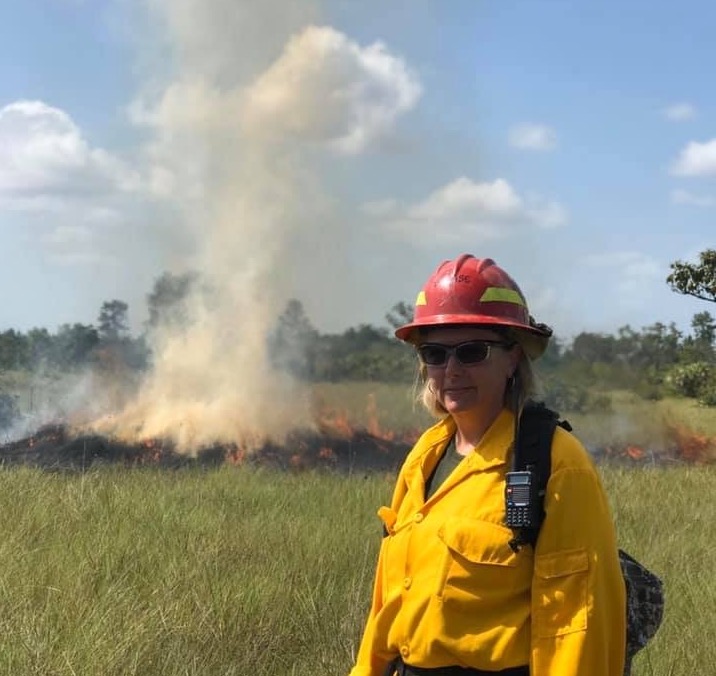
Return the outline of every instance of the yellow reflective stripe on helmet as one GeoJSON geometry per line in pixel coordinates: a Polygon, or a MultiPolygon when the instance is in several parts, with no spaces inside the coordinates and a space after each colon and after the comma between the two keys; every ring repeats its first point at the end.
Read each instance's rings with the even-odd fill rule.
{"type": "Polygon", "coordinates": [[[420,291],[416,299],[415,304],[417,306],[427,305],[427,301],[426,296],[424,291],[420,291]]]}
{"type": "Polygon", "coordinates": [[[485,291],[480,299],[480,302],[504,302],[516,304],[521,306],[525,306],[525,302],[521,295],[516,290],[498,287],[488,287],[485,291]]]}

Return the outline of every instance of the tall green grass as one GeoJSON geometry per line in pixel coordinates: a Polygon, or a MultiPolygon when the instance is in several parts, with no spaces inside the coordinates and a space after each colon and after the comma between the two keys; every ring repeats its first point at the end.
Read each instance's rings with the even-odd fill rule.
{"type": "MultiPolygon", "coordinates": [[[[393,478],[382,474],[355,477],[318,473],[286,473],[228,466],[206,472],[198,469],[172,471],[103,469],[84,474],[52,474],[28,469],[0,470],[0,673],[16,675],[139,675],[334,676],[349,672],[370,598],[374,563],[382,531],[374,512],[390,495],[393,478]]],[[[616,515],[622,545],[665,578],[667,597],[667,619],[651,646],[637,658],[635,675],[684,676],[707,672],[716,661],[715,568],[716,514],[710,500],[716,479],[714,468],[658,468],[630,471],[604,467],[603,472],[616,515]]]]}
{"type": "Polygon", "coordinates": [[[212,472],[190,471],[173,472],[104,470],[83,475],[44,474],[30,469],[0,472],[0,608],[0,672],[6,674],[238,674],[329,674],[346,667],[366,599],[374,548],[381,532],[368,515],[383,498],[387,482],[306,475],[302,476],[227,469],[212,472]]]}
{"type": "Polygon", "coordinates": [[[680,468],[648,468],[637,470],[602,468],[603,479],[612,504],[621,546],[660,576],[665,584],[666,606],[663,624],[653,642],[636,659],[634,674],[654,676],[708,673],[716,668],[716,643],[711,638],[716,630],[716,550],[716,508],[712,500],[716,486],[716,467],[685,466],[680,468]]]}

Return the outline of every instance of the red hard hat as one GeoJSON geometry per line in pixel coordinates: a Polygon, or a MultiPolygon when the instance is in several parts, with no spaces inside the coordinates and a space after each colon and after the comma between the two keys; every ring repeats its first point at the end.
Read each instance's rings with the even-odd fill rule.
{"type": "Polygon", "coordinates": [[[463,254],[454,260],[444,261],[430,277],[416,299],[413,321],[397,329],[394,334],[403,341],[414,342],[417,328],[446,325],[487,325],[508,327],[515,330],[515,334],[526,353],[532,359],[539,358],[546,348],[553,330],[543,324],[537,324],[530,315],[524,295],[511,277],[490,258],[479,259],[469,254],[463,254]]]}

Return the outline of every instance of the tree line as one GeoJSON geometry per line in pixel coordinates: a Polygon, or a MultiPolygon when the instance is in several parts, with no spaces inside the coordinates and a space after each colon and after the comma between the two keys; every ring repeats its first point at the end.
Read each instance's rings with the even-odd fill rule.
{"type": "Polygon", "coordinates": [[[110,350],[130,368],[140,369],[145,367],[149,356],[144,335],[137,338],[131,336],[128,326],[128,304],[120,300],[113,300],[102,303],[96,325],[78,323],[61,325],[54,333],[45,328],[34,328],[24,333],[13,329],[0,332],[0,372],[10,370],[40,370],[69,371],[101,362],[110,350]]]}
{"type": "MultiPolygon", "coordinates": [[[[613,389],[629,389],[651,399],[672,393],[697,398],[706,405],[716,405],[716,319],[707,311],[694,314],[688,334],[681,331],[673,324],[658,323],[638,329],[626,325],[613,334],[582,332],[568,344],[557,337],[552,340],[545,356],[537,362],[538,373],[554,405],[569,409],[600,404],[595,391],[613,389]]],[[[185,301],[202,282],[195,273],[177,275],[166,273],[157,278],[147,298],[148,320],[140,337],[130,335],[127,303],[116,299],[102,303],[95,325],[65,324],[53,333],[42,327],[23,332],[12,329],[0,333],[0,370],[39,370],[69,371],[84,368],[113,366],[140,372],[152,365],[148,337],[159,324],[180,327],[188,322],[185,301]]],[[[276,367],[307,381],[354,381],[413,382],[418,364],[414,352],[392,336],[394,328],[412,319],[412,306],[401,300],[387,312],[381,325],[361,324],[331,335],[316,330],[299,299],[290,299],[267,337],[268,351],[276,367]]],[[[703,251],[697,264],[674,261],[666,281],[675,292],[716,303],[716,250],[703,251]]]]}

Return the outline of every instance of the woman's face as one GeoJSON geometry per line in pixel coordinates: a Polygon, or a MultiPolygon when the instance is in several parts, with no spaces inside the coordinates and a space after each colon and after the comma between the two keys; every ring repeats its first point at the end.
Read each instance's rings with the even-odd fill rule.
{"type": "MultiPolygon", "coordinates": [[[[473,413],[487,417],[496,416],[502,408],[507,381],[517,368],[521,349],[517,346],[507,349],[490,343],[488,358],[476,363],[462,363],[458,357],[470,361],[480,354],[480,346],[466,346],[457,355],[453,352],[449,354],[446,362],[442,365],[432,365],[425,362],[427,374],[439,402],[450,415],[457,415],[473,413]]],[[[418,349],[425,348],[424,357],[439,357],[442,350],[434,347],[425,349],[426,345],[451,347],[470,341],[496,341],[505,344],[505,339],[492,330],[469,326],[459,327],[431,328],[421,338],[418,349]]]]}

